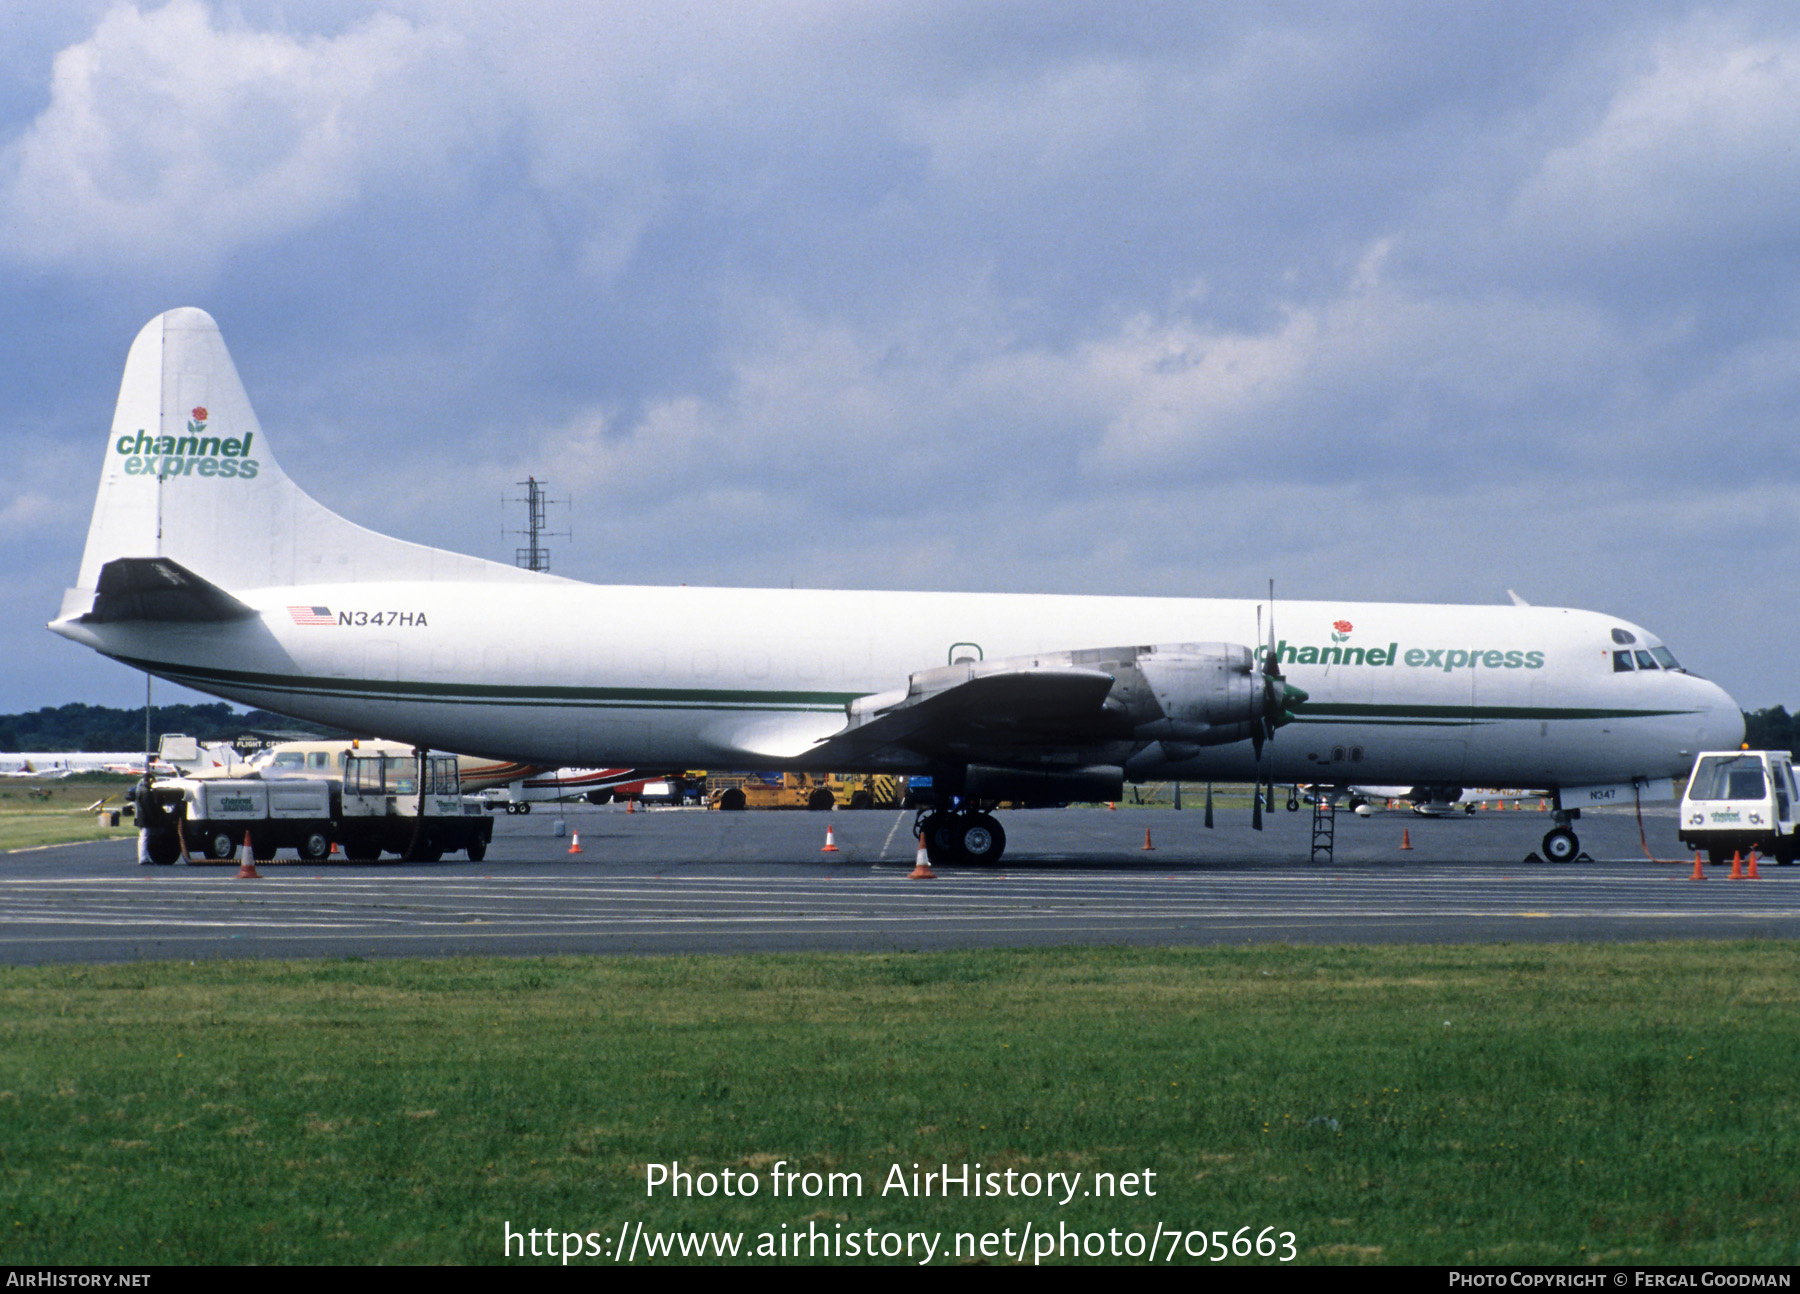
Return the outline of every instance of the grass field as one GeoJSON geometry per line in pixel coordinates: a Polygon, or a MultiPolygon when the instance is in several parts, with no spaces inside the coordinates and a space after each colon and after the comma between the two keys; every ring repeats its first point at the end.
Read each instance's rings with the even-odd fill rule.
{"type": "Polygon", "coordinates": [[[120,809],[124,796],[137,779],[108,773],[86,773],[55,780],[9,779],[0,788],[0,852],[46,845],[131,837],[136,834],[131,818],[122,818],[120,828],[97,826],[97,813],[88,808],[103,799],[107,808],[120,809]]]}
{"type": "Polygon", "coordinates": [[[1800,1232],[1800,1005],[1790,945],[1694,944],[1313,949],[1080,950],[913,955],[187,964],[0,969],[0,1262],[498,1262],[504,1227],[618,1235],[621,1226],[781,1233],[782,1227],[976,1233],[1003,1229],[1292,1231],[1301,1263],[1795,1263],[1800,1232]],[[894,1163],[1044,1172],[1153,1172],[1154,1198],[916,1198],[880,1192],[894,1163]],[[753,1198],[646,1198],[646,1165],[676,1161],[689,1171],[743,1171],[762,1183],[753,1198]],[[862,1198],[773,1198],[767,1176],[782,1159],[794,1170],[860,1174],[862,1198]]]}

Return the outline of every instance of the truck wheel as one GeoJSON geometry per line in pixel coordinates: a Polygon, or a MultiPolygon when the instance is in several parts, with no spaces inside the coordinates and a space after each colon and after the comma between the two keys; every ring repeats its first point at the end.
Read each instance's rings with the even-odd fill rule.
{"type": "Polygon", "coordinates": [[[228,860],[236,853],[237,846],[228,832],[216,831],[206,837],[205,848],[206,855],[215,860],[228,860]]]}
{"type": "Polygon", "coordinates": [[[747,798],[741,788],[732,787],[725,790],[719,799],[718,808],[722,811],[741,811],[747,809],[747,798]]]}
{"type": "Polygon", "coordinates": [[[1573,861],[1579,852],[1579,841],[1574,832],[1565,828],[1556,828],[1547,833],[1542,840],[1543,853],[1546,860],[1553,863],[1565,863],[1573,861]]]}
{"type": "Polygon", "coordinates": [[[1729,863],[1733,850],[1715,846],[1707,849],[1707,860],[1709,865],[1720,866],[1729,863]]]}
{"type": "Polygon", "coordinates": [[[853,792],[850,798],[848,807],[852,810],[865,810],[874,808],[874,798],[872,793],[865,789],[860,789],[853,792]]]}
{"type": "Polygon", "coordinates": [[[833,808],[835,802],[832,792],[827,788],[818,788],[809,795],[807,803],[807,808],[812,811],[828,811],[833,808]]]}
{"type": "Polygon", "coordinates": [[[346,856],[349,861],[361,863],[378,861],[381,854],[380,846],[376,841],[363,837],[351,837],[343,842],[346,856]]]}
{"type": "Polygon", "coordinates": [[[478,863],[484,859],[487,849],[487,842],[478,838],[470,840],[466,848],[466,853],[469,860],[478,863]]]}
{"type": "Polygon", "coordinates": [[[315,831],[307,834],[302,838],[298,848],[300,858],[310,861],[322,861],[328,858],[331,852],[331,841],[325,833],[315,831]]]}
{"type": "Polygon", "coordinates": [[[158,829],[148,832],[147,846],[149,857],[155,865],[171,865],[179,859],[181,854],[181,842],[175,830],[158,829]]]}

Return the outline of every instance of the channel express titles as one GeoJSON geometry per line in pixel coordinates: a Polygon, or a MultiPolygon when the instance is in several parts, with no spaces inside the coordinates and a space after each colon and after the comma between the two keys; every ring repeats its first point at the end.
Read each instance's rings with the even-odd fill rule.
{"type": "MultiPolygon", "coordinates": [[[[1545,652],[1538,650],[1491,650],[1477,646],[1466,648],[1408,648],[1402,653],[1395,642],[1383,647],[1368,648],[1334,645],[1322,648],[1311,645],[1296,647],[1284,640],[1277,642],[1276,651],[1281,664],[1320,665],[1367,665],[1373,667],[1387,667],[1399,664],[1413,668],[1437,668],[1449,673],[1462,668],[1511,669],[1541,669],[1545,662],[1545,652]]],[[[1255,653],[1259,660],[1266,658],[1269,648],[1259,645],[1255,653]]]]}

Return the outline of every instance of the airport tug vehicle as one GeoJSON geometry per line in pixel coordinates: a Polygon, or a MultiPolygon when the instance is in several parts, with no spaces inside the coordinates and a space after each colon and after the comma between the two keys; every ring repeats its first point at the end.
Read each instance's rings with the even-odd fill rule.
{"type": "Polygon", "coordinates": [[[1699,753],[1680,806],[1678,836],[1685,847],[1705,851],[1711,864],[1729,862],[1734,853],[1746,854],[1754,848],[1786,865],[1800,857],[1800,790],[1795,781],[1792,755],[1787,751],[1740,750],[1699,753]]]}
{"type": "Polygon", "coordinates": [[[447,853],[461,851],[472,861],[483,859],[494,829],[480,799],[462,795],[455,755],[346,751],[342,778],[179,778],[139,787],[134,791],[152,862],[171,863],[183,855],[222,861],[233,857],[248,833],[254,857],[265,860],[282,848],[293,848],[302,860],[323,861],[337,844],[351,861],[372,861],[389,852],[409,861],[437,861],[447,853]]]}

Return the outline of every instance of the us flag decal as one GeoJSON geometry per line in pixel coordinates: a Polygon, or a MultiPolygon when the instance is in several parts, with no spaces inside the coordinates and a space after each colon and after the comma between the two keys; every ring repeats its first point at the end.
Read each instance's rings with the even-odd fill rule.
{"type": "Polygon", "coordinates": [[[294,623],[302,626],[335,625],[336,621],[328,607],[322,606],[289,606],[288,611],[294,623]]]}

